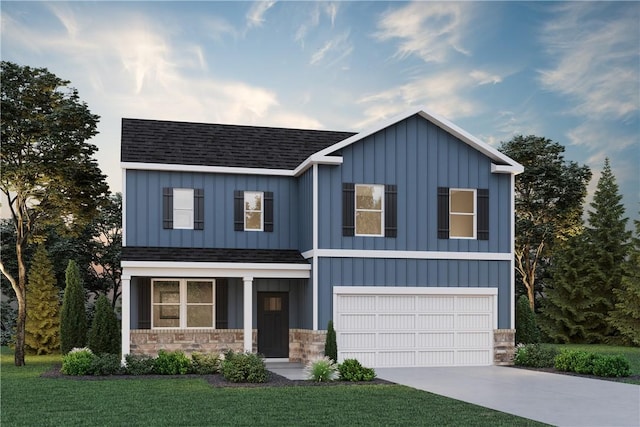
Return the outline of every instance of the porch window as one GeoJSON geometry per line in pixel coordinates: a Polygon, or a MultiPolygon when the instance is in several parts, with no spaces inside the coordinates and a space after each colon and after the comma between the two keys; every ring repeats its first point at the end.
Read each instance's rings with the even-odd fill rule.
{"type": "Polygon", "coordinates": [[[158,279],[152,281],[152,328],[215,328],[215,311],[214,296],[215,282],[211,280],[196,280],[158,279]]]}

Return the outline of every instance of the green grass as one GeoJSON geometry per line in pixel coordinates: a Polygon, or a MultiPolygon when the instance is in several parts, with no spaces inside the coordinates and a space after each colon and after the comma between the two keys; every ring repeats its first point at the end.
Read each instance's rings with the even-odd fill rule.
{"type": "MultiPolygon", "coordinates": [[[[640,375],[640,348],[636,347],[616,346],[600,344],[544,344],[556,348],[559,350],[578,350],[591,352],[600,354],[615,355],[622,355],[629,361],[630,365],[631,375],[640,375]]],[[[640,384],[640,380],[630,379],[623,379],[623,382],[626,382],[636,384],[640,384]]]]}
{"type": "Polygon", "coordinates": [[[18,368],[13,365],[13,356],[7,348],[2,348],[1,361],[1,416],[0,423],[4,426],[67,426],[80,425],[84,426],[141,425],[147,426],[182,425],[198,426],[207,425],[415,425],[539,426],[544,424],[403,386],[376,385],[319,387],[310,386],[260,388],[214,388],[201,379],[105,379],[89,381],[60,378],[41,378],[40,374],[61,361],[59,356],[35,356],[27,358],[27,366],[18,368]]]}

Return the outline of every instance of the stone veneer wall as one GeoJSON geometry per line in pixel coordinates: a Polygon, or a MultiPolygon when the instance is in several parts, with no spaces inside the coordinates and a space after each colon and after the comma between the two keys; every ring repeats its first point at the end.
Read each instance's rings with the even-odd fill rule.
{"type": "Polygon", "coordinates": [[[515,329],[498,329],[494,331],[494,365],[513,365],[513,361],[515,353],[515,329]]]}
{"type": "MultiPolygon", "coordinates": [[[[173,351],[180,350],[188,354],[195,352],[206,353],[221,353],[229,349],[242,352],[244,348],[244,333],[242,329],[208,329],[154,330],[146,329],[144,330],[131,330],[130,341],[130,353],[135,354],[145,354],[156,356],[159,350],[173,351]]],[[[253,352],[257,350],[257,331],[253,330],[253,352]]]]}
{"type": "Polygon", "coordinates": [[[302,329],[289,329],[289,360],[293,362],[299,362],[306,363],[311,360],[324,356],[324,352],[326,337],[326,331],[321,330],[317,331],[302,329]]]}

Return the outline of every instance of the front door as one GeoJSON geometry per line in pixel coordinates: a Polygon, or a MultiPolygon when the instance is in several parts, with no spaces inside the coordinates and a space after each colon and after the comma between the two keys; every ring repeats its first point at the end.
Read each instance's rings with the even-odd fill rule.
{"type": "Polygon", "coordinates": [[[266,357],[277,358],[284,358],[289,356],[289,327],[288,296],[288,292],[257,292],[257,305],[258,303],[257,316],[258,352],[266,357]]]}

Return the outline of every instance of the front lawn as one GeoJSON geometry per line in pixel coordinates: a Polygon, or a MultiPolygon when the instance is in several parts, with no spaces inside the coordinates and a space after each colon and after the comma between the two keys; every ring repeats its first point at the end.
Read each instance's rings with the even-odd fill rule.
{"type": "Polygon", "coordinates": [[[2,347],[1,364],[1,424],[6,426],[39,425],[91,426],[122,425],[193,425],[446,425],[503,426],[538,426],[543,424],[489,409],[406,387],[394,385],[375,385],[320,387],[308,386],[249,388],[214,388],[202,379],[103,379],[94,381],[62,378],[43,378],[39,375],[52,367],[52,363],[60,363],[60,356],[27,357],[27,366],[18,368],[13,365],[13,356],[9,349],[2,347]]]}

